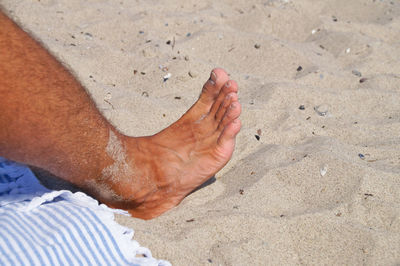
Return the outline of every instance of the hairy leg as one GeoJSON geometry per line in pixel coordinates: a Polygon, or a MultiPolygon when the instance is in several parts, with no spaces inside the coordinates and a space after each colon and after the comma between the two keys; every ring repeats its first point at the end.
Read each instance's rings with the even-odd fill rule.
{"type": "Polygon", "coordinates": [[[155,217],[175,206],[188,194],[222,168],[230,159],[234,148],[236,135],[240,129],[239,117],[241,109],[237,96],[237,84],[229,78],[223,69],[213,69],[209,80],[205,84],[198,100],[178,121],[154,136],[133,138],[122,135],[102,117],[85,91],[69,72],[44,49],[4,15],[0,13],[0,78],[0,155],[21,162],[40,167],[87,190],[101,201],[113,207],[126,209],[134,216],[147,219],[155,217]]]}
{"type": "Polygon", "coordinates": [[[101,169],[112,163],[112,159],[105,155],[105,151],[109,138],[109,132],[114,129],[101,115],[82,87],[60,63],[27,34],[0,12],[0,155],[13,160],[37,166],[47,170],[78,185],[82,184],[82,176],[94,177],[101,174],[101,169]]]}

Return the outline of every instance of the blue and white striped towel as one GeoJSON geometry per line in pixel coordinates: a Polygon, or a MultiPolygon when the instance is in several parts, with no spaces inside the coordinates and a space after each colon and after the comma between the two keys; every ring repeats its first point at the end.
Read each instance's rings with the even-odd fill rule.
{"type": "Polygon", "coordinates": [[[81,192],[73,193],[67,190],[53,191],[42,186],[28,167],[5,159],[0,156],[0,265],[150,265],[167,266],[169,262],[153,258],[149,250],[139,245],[137,241],[132,240],[134,231],[117,224],[114,220],[114,212],[124,213],[119,210],[113,210],[81,192]]]}

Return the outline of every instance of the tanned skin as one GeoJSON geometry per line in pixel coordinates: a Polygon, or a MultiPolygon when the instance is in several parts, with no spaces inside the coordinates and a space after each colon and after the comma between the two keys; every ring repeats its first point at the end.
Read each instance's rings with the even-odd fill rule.
{"type": "Polygon", "coordinates": [[[184,197],[219,171],[231,158],[235,144],[235,138],[241,127],[239,117],[241,109],[237,94],[237,83],[231,80],[223,69],[214,69],[211,73],[210,78],[204,85],[199,99],[180,119],[167,128],[152,136],[144,137],[128,137],[117,131],[100,113],[82,86],[52,55],[0,11],[0,156],[16,161],[41,168],[80,187],[102,202],[112,207],[128,210],[133,216],[145,219],[156,217],[179,204],[184,197]]]}

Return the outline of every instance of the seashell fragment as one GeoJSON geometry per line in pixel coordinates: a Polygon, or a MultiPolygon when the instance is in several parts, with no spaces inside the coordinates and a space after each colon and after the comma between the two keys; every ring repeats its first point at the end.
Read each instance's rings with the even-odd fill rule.
{"type": "Polygon", "coordinates": [[[326,174],[328,169],[326,165],[324,165],[320,170],[320,175],[323,176],[326,174]]]}

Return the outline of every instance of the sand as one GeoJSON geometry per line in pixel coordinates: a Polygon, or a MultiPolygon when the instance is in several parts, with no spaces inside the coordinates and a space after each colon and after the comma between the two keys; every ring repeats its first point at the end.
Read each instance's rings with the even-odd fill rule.
{"type": "Polygon", "coordinates": [[[154,134],[174,121],[194,102],[211,69],[218,66],[226,69],[239,84],[243,127],[237,139],[237,148],[231,161],[215,178],[213,183],[188,196],[179,207],[154,220],[144,221],[128,217],[118,217],[119,223],[136,229],[135,239],[152,250],[154,256],[171,261],[175,265],[400,265],[400,2],[396,0],[353,1],[278,0],[166,1],[0,0],[7,12],[38,39],[69,68],[85,86],[103,114],[124,133],[134,136],[154,134]],[[169,73],[171,77],[165,83],[162,78],[169,73]]]}

